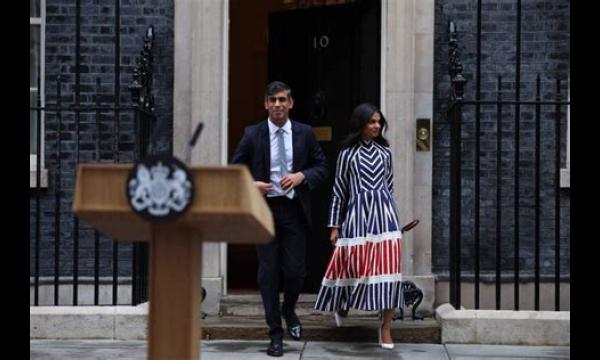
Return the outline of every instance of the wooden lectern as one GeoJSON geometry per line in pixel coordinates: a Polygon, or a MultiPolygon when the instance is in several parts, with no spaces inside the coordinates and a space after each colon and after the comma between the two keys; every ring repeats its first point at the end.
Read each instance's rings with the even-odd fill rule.
{"type": "Polygon", "coordinates": [[[267,243],[275,236],[271,212],[246,167],[241,165],[232,165],[225,167],[189,167],[195,184],[194,200],[185,214],[173,221],[165,224],[150,223],[133,213],[126,199],[126,181],[133,164],[82,164],[78,167],[73,205],[73,213],[107,236],[120,241],[149,241],[150,273],[148,350],[149,359],[200,359],[199,347],[201,335],[200,315],[201,297],[201,245],[202,241],[238,243],[267,243]]]}

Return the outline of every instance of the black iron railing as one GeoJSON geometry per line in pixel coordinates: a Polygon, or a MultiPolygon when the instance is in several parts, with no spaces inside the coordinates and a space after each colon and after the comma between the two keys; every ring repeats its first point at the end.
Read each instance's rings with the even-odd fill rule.
{"type": "Polygon", "coordinates": [[[467,81],[463,75],[463,67],[460,57],[457,28],[454,22],[449,22],[449,69],[451,89],[447,115],[450,126],[450,230],[449,234],[450,302],[456,309],[461,307],[461,285],[464,269],[462,263],[465,251],[472,255],[473,263],[472,271],[474,287],[474,305],[477,310],[480,306],[481,241],[495,242],[495,297],[496,309],[502,309],[501,299],[502,283],[511,280],[506,278],[507,273],[512,272],[514,301],[513,308],[518,311],[521,298],[519,286],[524,280],[521,273],[525,270],[533,274],[535,311],[540,309],[541,258],[542,222],[541,211],[552,217],[554,257],[554,309],[560,311],[560,279],[570,275],[560,269],[560,233],[561,206],[560,201],[561,139],[561,123],[570,104],[561,93],[561,79],[555,79],[555,93],[553,99],[542,99],[542,89],[540,75],[535,80],[535,95],[529,100],[521,98],[521,2],[517,1],[516,61],[513,100],[506,99],[505,84],[501,76],[497,76],[496,100],[481,100],[481,1],[478,1],[477,11],[475,100],[464,100],[464,94],[467,81]],[[482,196],[480,180],[485,176],[489,181],[491,166],[483,176],[481,170],[481,119],[483,110],[487,110],[488,120],[495,113],[495,174],[495,196],[484,199],[495,202],[495,238],[488,236],[482,240],[480,217],[482,196]],[[533,181],[533,216],[533,239],[523,239],[521,222],[528,213],[522,197],[524,181],[533,181]],[[466,211],[463,194],[465,173],[472,168],[473,186],[468,188],[473,200],[473,217],[465,220],[464,215],[466,211]],[[512,266],[507,265],[502,234],[511,227],[503,225],[512,220],[512,266]],[[553,151],[552,180],[550,185],[543,181],[542,173],[544,169],[542,155],[547,154],[547,150],[553,151]],[[533,269],[521,269],[522,256],[520,252],[529,243],[533,244],[533,269]],[[521,144],[525,141],[534,145],[524,150],[533,152],[533,169],[523,169],[522,149],[521,144]],[[521,126],[525,106],[532,110],[527,113],[533,116],[533,131],[524,131],[521,126]],[[507,177],[511,181],[513,206],[509,210],[503,203],[507,177]],[[463,242],[467,234],[462,234],[466,223],[471,224],[473,249],[465,249],[463,242]],[[473,159],[465,170],[465,141],[470,141],[473,159]],[[473,127],[465,131],[463,118],[466,113],[472,120],[473,127]],[[505,152],[512,152],[512,170],[502,163],[506,160],[505,152]],[[553,121],[553,131],[541,131],[543,121],[553,121]],[[521,179],[523,170],[533,171],[534,175],[521,179]],[[510,140],[502,130],[507,126],[512,130],[504,132],[514,136],[510,140]],[[542,202],[547,203],[549,198],[554,208],[543,207],[542,202]],[[512,141],[512,148],[502,148],[507,141],[512,141]],[[512,125],[506,122],[507,115],[512,115],[512,125]],[[505,218],[506,213],[512,214],[512,219],[505,218]]]}
{"type": "MultiPolygon", "coordinates": [[[[86,264],[86,273],[93,273],[91,281],[93,285],[93,305],[100,305],[101,268],[109,267],[103,262],[109,262],[112,269],[112,305],[124,303],[118,299],[119,286],[129,281],[120,278],[119,253],[122,246],[132,246],[131,291],[131,304],[136,304],[146,301],[148,297],[147,290],[148,275],[147,266],[147,245],[138,243],[124,245],[101,236],[97,231],[93,230],[93,235],[84,236],[80,233],[85,229],[70,210],[74,190],[76,167],[81,159],[80,154],[93,152],[93,156],[86,156],[87,161],[119,163],[139,159],[147,154],[149,145],[149,134],[155,122],[154,103],[152,92],[152,75],[154,31],[152,25],[147,29],[142,52],[133,75],[133,81],[129,86],[134,104],[120,105],[120,41],[115,41],[114,88],[111,104],[101,100],[104,96],[101,79],[97,78],[93,104],[81,102],[80,92],[79,31],[80,26],[79,5],[77,1],[76,12],[76,66],[73,104],[64,104],[62,89],[66,87],[61,76],[56,76],[56,101],[42,105],[38,94],[37,105],[29,108],[37,117],[37,151],[35,185],[32,189],[35,211],[33,216],[34,226],[33,272],[30,283],[33,288],[32,305],[40,305],[41,277],[47,282],[52,277],[53,305],[61,305],[60,300],[61,285],[69,282],[72,287],[72,301],[69,305],[80,305],[79,288],[81,281],[80,249],[84,245],[93,252],[93,265],[86,264]],[[42,208],[43,191],[53,193],[53,274],[41,276],[41,247],[42,235],[42,220],[48,219],[48,212],[42,208]],[[49,182],[48,189],[42,191],[41,180],[42,135],[48,149],[54,139],[54,160],[48,155],[48,173],[53,175],[53,182],[49,182]],[[133,133],[134,145],[132,150],[127,147],[122,149],[121,117],[134,119],[133,133]],[[71,274],[61,277],[61,261],[67,253],[73,254],[71,274]],[[112,255],[110,259],[101,258],[101,245],[112,246],[112,255]],[[63,164],[65,156],[63,149],[71,147],[73,161],[63,164]],[[65,229],[62,225],[66,215],[72,217],[72,229],[65,229]],[[49,130],[45,136],[42,130],[42,117],[47,129],[55,127],[53,140],[49,130]],[[82,144],[81,127],[86,127],[85,140],[82,144]],[[111,140],[109,152],[101,144],[111,140]],[[64,122],[65,116],[73,120],[64,122]],[[72,240],[67,244],[66,238],[72,240]]],[[[119,39],[119,10],[116,15],[116,38],[119,39]]],[[[86,275],[85,280],[90,283],[90,277],[86,275]]]]}

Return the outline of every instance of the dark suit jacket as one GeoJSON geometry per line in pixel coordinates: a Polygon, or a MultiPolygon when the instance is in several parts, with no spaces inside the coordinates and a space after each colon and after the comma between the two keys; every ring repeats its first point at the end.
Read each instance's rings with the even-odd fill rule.
{"type": "MultiPolygon", "coordinates": [[[[297,195],[302,204],[309,226],[312,226],[309,191],[322,183],[328,174],[327,162],[322,150],[315,137],[312,128],[308,125],[291,120],[292,129],[293,161],[292,172],[301,171],[305,176],[305,181],[300,185],[294,188],[297,195]]],[[[243,136],[231,159],[231,163],[244,164],[248,166],[251,173],[256,181],[270,182],[270,144],[268,120],[264,120],[257,124],[245,128],[243,136]]]]}

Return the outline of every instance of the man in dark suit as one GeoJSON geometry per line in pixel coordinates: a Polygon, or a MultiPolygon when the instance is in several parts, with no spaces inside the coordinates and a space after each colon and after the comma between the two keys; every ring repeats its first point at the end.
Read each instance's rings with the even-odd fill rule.
{"type": "Polygon", "coordinates": [[[323,181],[327,175],[327,162],[310,126],[289,119],[289,113],[294,103],[290,87],[284,83],[276,81],[269,84],[266,90],[264,104],[269,116],[267,120],[246,128],[230,162],[248,165],[256,185],[266,197],[267,202],[272,212],[275,226],[275,239],[266,245],[257,245],[258,267],[257,279],[262,298],[271,341],[266,353],[272,356],[283,356],[283,330],[281,324],[281,315],[285,318],[288,331],[291,337],[296,340],[300,340],[302,329],[301,324],[295,312],[295,307],[306,273],[306,243],[307,231],[311,224],[310,201],[309,192],[323,181]],[[284,300],[280,311],[279,304],[279,289],[280,271],[283,275],[284,291],[284,300]]]}

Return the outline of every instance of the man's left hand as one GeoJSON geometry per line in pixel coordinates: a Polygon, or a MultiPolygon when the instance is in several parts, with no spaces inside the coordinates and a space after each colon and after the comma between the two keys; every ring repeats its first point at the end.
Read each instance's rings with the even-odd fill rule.
{"type": "Polygon", "coordinates": [[[295,173],[291,173],[281,178],[280,183],[283,190],[288,190],[293,188],[299,185],[304,181],[305,177],[303,173],[302,172],[299,172],[295,173]]]}

